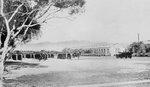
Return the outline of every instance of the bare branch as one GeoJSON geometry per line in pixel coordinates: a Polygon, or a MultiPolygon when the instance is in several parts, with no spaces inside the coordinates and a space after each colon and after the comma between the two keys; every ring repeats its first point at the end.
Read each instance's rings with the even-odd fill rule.
{"type": "Polygon", "coordinates": [[[45,11],[41,14],[40,13],[39,17],[36,18],[39,19],[45,15],[49,10],[53,4],[49,4],[49,5],[45,11]]]}
{"type": "Polygon", "coordinates": [[[13,39],[18,35],[23,27],[27,27],[25,32],[24,35],[26,34],[29,28],[34,26],[38,25],[38,23],[36,24],[31,25],[32,22],[31,21],[29,25],[26,25],[19,27],[18,31],[19,29],[19,31],[14,34],[12,38],[13,39]]]}
{"type": "MultiPolygon", "coordinates": [[[[5,17],[6,16],[15,12],[16,11],[10,11],[12,12],[5,13],[5,17]]],[[[18,12],[16,13],[22,13],[22,15],[26,14],[28,13],[18,12]]],[[[4,17],[2,16],[0,16],[0,17],[4,17]]]]}
{"type": "MultiPolygon", "coordinates": [[[[4,16],[3,11],[3,7],[4,1],[2,0],[1,0],[0,4],[1,2],[0,12],[2,16],[4,16]]],[[[1,36],[0,39],[0,46],[2,44],[1,40],[1,36]]],[[[2,36],[2,31],[1,34],[2,36]]]]}
{"type": "Polygon", "coordinates": [[[4,19],[6,26],[7,31],[7,35],[11,34],[10,33],[10,29],[9,26],[8,21],[3,11],[4,11],[4,2],[5,1],[1,0],[1,14],[4,19]]]}
{"type": "MultiPolygon", "coordinates": [[[[18,31],[13,35],[12,34],[13,37],[11,38],[15,38],[20,32],[22,28],[27,27],[29,27],[36,26],[34,25],[31,26],[31,24],[33,20],[33,18],[30,22],[29,25],[25,25],[25,24],[32,13],[33,13],[37,10],[32,10],[32,11],[28,13],[30,13],[26,19],[25,20],[23,24],[21,24],[23,25],[17,28],[18,31]]],[[[10,31],[12,32],[16,29],[15,28],[10,31]]]]}
{"type": "Polygon", "coordinates": [[[57,10],[53,12],[48,14],[41,23],[42,23],[46,22],[50,15],[54,14],[62,10],[60,9],[57,10]]]}
{"type": "Polygon", "coordinates": [[[4,2],[5,1],[1,0],[0,4],[1,2],[1,8],[0,9],[2,16],[4,16],[3,12],[4,6],[4,2]]]}
{"type": "Polygon", "coordinates": [[[25,3],[22,3],[22,4],[17,7],[17,8],[11,16],[8,21],[9,23],[12,19],[16,14],[23,5],[25,3]]]}
{"type": "MultiPolygon", "coordinates": [[[[35,26],[34,24],[32,25],[31,25],[33,21],[33,19],[32,19],[26,29],[23,36],[25,36],[27,32],[30,27],[35,26]]],[[[37,24],[36,23],[36,25],[37,25],[37,24]]]]}
{"type": "Polygon", "coordinates": [[[66,19],[72,21],[74,21],[70,18],[69,17],[69,16],[64,17],[54,16],[52,17],[47,18],[47,21],[55,18],[66,19]]]}
{"type": "MultiPolygon", "coordinates": [[[[25,20],[23,24],[19,27],[18,26],[17,30],[23,29],[21,28],[28,26],[26,25],[25,24],[32,13],[33,13],[37,10],[33,10],[30,12],[25,14],[28,14],[28,16],[25,20]]],[[[15,30],[13,29],[10,31],[13,32],[15,30]]]]}

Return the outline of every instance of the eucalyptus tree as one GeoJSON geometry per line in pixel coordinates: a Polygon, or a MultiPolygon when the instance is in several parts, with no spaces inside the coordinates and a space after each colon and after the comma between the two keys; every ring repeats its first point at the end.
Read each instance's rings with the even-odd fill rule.
{"type": "Polygon", "coordinates": [[[10,53],[11,52],[19,45],[25,44],[33,39],[38,37],[40,34],[42,27],[41,29],[42,24],[53,18],[57,17],[56,14],[63,13],[63,12],[66,13],[67,11],[67,15],[75,15],[82,12],[84,10],[82,10],[84,6],[85,2],[84,0],[0,0],[0,50],[2,54],[0,60],[0,76],[2,79],[4,70],[4,64],[6,60],[10,53]]]}

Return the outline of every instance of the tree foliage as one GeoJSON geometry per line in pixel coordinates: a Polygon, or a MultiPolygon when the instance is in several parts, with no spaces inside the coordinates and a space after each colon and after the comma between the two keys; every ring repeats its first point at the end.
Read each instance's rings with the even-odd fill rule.
{"type": "Polygon", "coordinates": [[[142,42],[134,42],[131,44],[130,45],[128,49],[130,52],[137,53],[146,53],[148,51],[145,51],[149,48],[147,48],[147,44],[145,44],[142,42]]]}
{"type": "MultiPolygon", "coordinates": [[[[4,7],[3,11],[7,20],[9,20],[9,26],[10,30],[12,33],[11,37],[9,41],[8,45],[14,47],[20,42],[21,42],[25,43],[30,41],[34,38],[40,35],[41,24],[48,20],[45,19],[48,19],[51,14],[50,15],[49,10],[53,10],[57,12],[56,13],[64,9],[70,9],[69,15],[70,13],[70,15],[78,13],[81,7],[82,8],[84,6],[85,2],[84,0],[4,0],[4,7]],[[50,9],[52,7],[56,9],[58,10],[50,9]]],[[[5,22],[3,17],[1,15],[0,20],[0,30],[2,34],[1,37],[1,48],[5,47],[4,46],[4,42],[6,38],[7,34],[7,31],[5,22]]]]}
{"type": "Polygon", "coordinates": [[[48,20],[53,18],[53,15],[57,16],[56,15],[57,13],[62,12],[65,10],[69,12],[67,14],[71,15],[76,14],[82,12],[82,8],[84,7],[85,1],[83,0],[0,0],[0,50],[2,53],[2,55],[0,59],[0,77],[4,76],[3,75],[4,68],[4,64],[10,53],[14,50],[16,46],[23,43],[23,44],[28,42],[35,38],[36,38],[41,35],[40,34],[42,28],[41,27],[44,22],[45,24],[48,20]]]}

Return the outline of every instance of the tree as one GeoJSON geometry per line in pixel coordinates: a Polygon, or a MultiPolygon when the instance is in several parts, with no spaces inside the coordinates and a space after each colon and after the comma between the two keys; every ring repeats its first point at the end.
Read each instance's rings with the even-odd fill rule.
{"type": "Polygon", "coordinates": [[[150,51],[150,44],[145,44],[146,52],[147,53],[149,53],[150,51]]]}
{"type": "Polygon", "coordinates": [[[147,53],[146,52],[146,45],[142,42],[134,42],[131,44],[130,45],[128,49],[130,52],[137,53],[139,55],[147,53]]]}
{"type": "Polygon", "coordinates": [[[2,53],[1,59],[0,62],[0,76],[2,80],[4,68],[5,70],[4,64],[6,60],[9,55],[18,45],[27,43],[28,42],[35,38],[37,38],[40,34],[41,27],[43,23],[45,23],[50,19],[54,18],[56,14],[61,12],[68,11],[69,16],[70,15],[74,15],[78,13],[82,12],[82,8],[84,7],[85,1],[83,0],[0,0],[0,49],[2,53]]]}

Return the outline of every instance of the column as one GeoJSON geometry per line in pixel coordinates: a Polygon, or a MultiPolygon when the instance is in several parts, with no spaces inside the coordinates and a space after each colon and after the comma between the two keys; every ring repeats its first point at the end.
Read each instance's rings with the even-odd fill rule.
{"type": "Polygon", "coordinates": [[[18,54],[14,54],[16,55],[16,60],[18,60],[18,54]]]}

